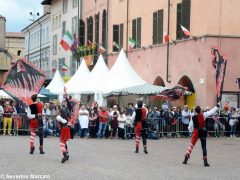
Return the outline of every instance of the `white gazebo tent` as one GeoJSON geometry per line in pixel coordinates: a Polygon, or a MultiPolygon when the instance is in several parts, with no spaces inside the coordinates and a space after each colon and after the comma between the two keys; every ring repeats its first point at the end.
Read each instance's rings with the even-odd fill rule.
{"type": "Polygon", "coordinates": [[[66,89],[67,87],[67,92],[70,94],[75,94],[73,95],[80,94],[81,94],[83,87],[86,85],[88,77],[90,73],[89,69],[88,68],[84,59],[83,59],[78,69],[72,77],[65,85],[66,89]]]}
{"type": "Polygon", "coordinates": [[[86,80],[87,82],[81,89],[82,93],[85,94],[93,94],[99,91],[98,87],[99,87],[102,81],[107,78],[109,71],[109,70],[102,56],[103,55],[100,55],[96,64],[86,80]]]}
{"type": "Polygon", "coordinates": [[[57,69],[52,80],[48,86],[45,88],[47,89],[52,93],[59,95],[63,95],[64,93],[64,82],[61,76],[59,71],[57,70],[59,69],[57,69]]]}
{"type": "Polygon", "coordinates": [[[129,62],[123,49],[122,49],[115,63],[107,75],[107,77],[102,83],[99,90],[103,92],[104,94],[117,90],[134,86],[142,85],[146,83],[135,71],[129,62]]]}
{"type": "Polygon", "coordinates": [[[12,99],[12,97],[2,90],[0,90],[0,98],[7,98],[12,99]]]}

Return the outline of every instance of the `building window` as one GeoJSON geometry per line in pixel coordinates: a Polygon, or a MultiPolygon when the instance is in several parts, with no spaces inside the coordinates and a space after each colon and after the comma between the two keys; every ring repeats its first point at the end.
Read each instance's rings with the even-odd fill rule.
{"type": "Polygon", "coordinates": [[[107,28],[107,15],[106,10],[104,10],[102,16],[102,45],[105,49],[106,48],[107,42],[107,30],[106,32],[107,28]]]}
{"type": "Polygon", "coordinates": [[[55,29],[59,28],[58,27],[58,17],[57,15],[55,22],[55,29]]]}
{"type": "Polygon", "coordinates": [[[53,18],[52,21],[52,28],[54,31],[55,25],[55,18],[53,18]]]}
{"type": "Polygon", "coordinates": [[[42,44],[44,44],[46,40],[45,37],[45,29],[42,29],[42,44]]]}
{"type": "Polygon", "coordinates": [[[53,60],[52,63],[52,70],[54,73],[57,69],[57,60],[53,60]]]}
{"type": "Polygon", "coordinates": [[[137,19],[132,20],[132,38],[135,40],[136,44],[135,48],[141,48],[141,18],[137,18],[137,19]]]}
{"type": "Polygon", "coordinates": [[[85,24],[83,20],[80,20],[79,31],[79,41],[80,45],[84,45],[85,43],[85,24]]]}
{"type": "Polygon", "coordinates": [[[65,58],[59,58],[58,64],[58,68],[61,75],[61,76],[65,76],[65,72],[61,70],[63,69],[62,68],[65,63],[65,58]]]}
{"type": "Polygon", "coordinates": [[[73,59],[71,55],[70,60],[70,76],[73,76],[75,74],[76,70],[76,60],[73,59]]]}
{"type": "Polygon", "coordinates": [[[177,6],[177,16],[176,33],[176,39],[189,38],[187,37],[183,34],[183,33],[180,25],[184,26],[186,29],[190,30],[190,23],[191,7],[191,0],[182,0],[182,3],[178,3],[177,6]]]}
{"type": "Polygon", "coordinates": [[[74,8],[78,6],[78,0],[74,0],[72,1],[73,3],[72,2],[73,8],[74,8]]]}
{"type": "Polygon", "coordinates": [[[66,21],[63,21],[62,24],[62,37],[63,37],[66,31],[66,21]]]}
{"type": "Polygon", "coordinates": [[[58,26],[60,29],[61,25],[61,13],[59,16],[58,26]]]}
{"type": "Polygon", "coordinates": [[[76,16],[72,18],[72,35],[76,34],[77,36],[78,32],[77,34],[78,25],[77,16],[76,16]]]}
{"type": "Polygon", "coordinates": [[[49,28],[47,26],[46,33],[46,40],[48,43],[49,39],[49,28]]]}
{"type": "Polygon", "coordinates": [[[89,41],[93,42],[93,18],[91,17],[90,16],[87,20],[87,41],[89,41]]]}
{"type": "Polygon", "coordinates": [[[98,46],[99,44],[99,14],[97,15],[95,15],[95,41],[98,46]]]}
{"type": "Polygon", "coordinates": [[[63,0],[63,13],[66,13],[68,10],[68,0],[63,0]]]}
{"type": "Polygon", "coordinates": [[[163,42],[163,10],[158,10],[158,11],[153,13],[153,45],[160,44],[163,42]]]}
{"type": "Polygon", "coordinates": [[[53,55],[56,55],[57,53],[57,35],[54,35],[53,38],[53,55]]]}
{"type": "MultiPolygon", "coordinates": [[[[113,25],[113,42],[115,42],[119,44],[120,46],[120,48],[123,47],[123,24],[119,24],[121,25],[113,25]]],[[[116,52],[120,50],[120,49],[119,49],[115,46],[113,46],[113,51],[116,52]]]]}

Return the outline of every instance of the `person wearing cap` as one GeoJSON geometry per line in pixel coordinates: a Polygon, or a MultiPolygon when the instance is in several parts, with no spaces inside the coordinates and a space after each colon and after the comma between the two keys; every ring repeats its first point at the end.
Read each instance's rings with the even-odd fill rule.
{"type": "Polygon", "coordinates": [[[147,110],[144,106],[143,108],[143,102],[138,100],[137,107],[133,113],[131,119],[131,123],[132,121],[134,125],[135,135],[136,133],[136,138],[135,142],[136,144],[136,148],[135,153],[139,153],[139,148],[140,134],[142,135],[142,139],[143,143],[144,151],[145,154],[148,154],[147,147],[146,133],[147,125],[146,120],[147,114],[147,110]]]}
{"type": "Polygon", "coordinates": [[[8,127],[8,135],[13,135],[11,134],[12,122],[12,118],[14,110],[12,106],[10,105],[9,101],[6,101],[4,110],[3,119],[3,128],[4,130],[3,135],[6,135],[7,125],[8,127]]]}
{"type": "Polygon", "coordinates": [[[39,139],[40,147],[39,145],[40,154],[45,154],[43,150],[43,121],[42,117],[43,107],[43,103],[37,101],[38,96],[37,94],[33,94],[31,97],[31,100],[34,102],[28,107],[27,112],[27,117],[29,118],[30,122],[30,134],[31,132],[30,139],[30,154],[33,154],[35,150],[34,141],[35,141],[36,131],[38,131],[39,139]]]}
{"type": "Polygon", "coordinates": [[[196,106],[195,109],[196,114],[194,115],[193,116],[191,121],[189,125],[189,131],[193,133],[192,134],[191,142],[188,148],[184,158],[183,164],[187,164],[188,161],[190,157],[190,155],[198,139],[200,139],[203,153],[204,166],[206,167],[210,166],[207,160],[207,152],[206,145],[207,131],[205,126],[205,122],[206,118],[216,113],[220,105],[218,103],[214,108],[209,111],[203,112],[202,111],[200,106],[196,106]]]}

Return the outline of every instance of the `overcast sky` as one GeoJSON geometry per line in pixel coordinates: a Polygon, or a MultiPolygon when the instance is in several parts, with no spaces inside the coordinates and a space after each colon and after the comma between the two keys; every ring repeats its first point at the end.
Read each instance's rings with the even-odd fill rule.
{"type": "MultiPolygon", "coordinates": [[[[28,13],[36,11],[34,13],[39,12],[41,17],[43,9],[41,4],[42,0],[0,0],[0,15],[4,16],[6,19],[6,31],[9,32],[19,32],[32,22],[28,19],[32,19],[32,16],[28,13]]],[[[34,18],[37,19],[37,18],[38,17],[34,18]]]]}

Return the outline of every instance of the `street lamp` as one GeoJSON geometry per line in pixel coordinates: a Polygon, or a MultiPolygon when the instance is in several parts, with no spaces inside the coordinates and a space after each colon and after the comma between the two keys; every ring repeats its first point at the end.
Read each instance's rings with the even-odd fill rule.
{"type": "Polygon", "coordinates": [[[32,15],[32,19],[28,19],[31,21],[35,21],[35,17],[40,16],[40,13],[38,12],[35,13],[35,11],[33,12],[28,13],[30,14],[31,17],[32,15]]]}

